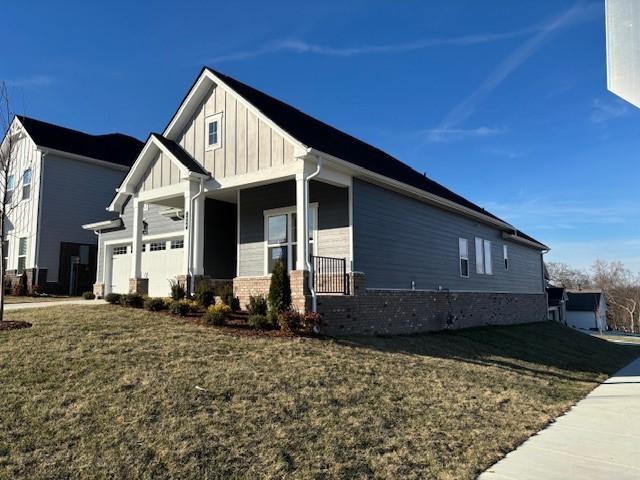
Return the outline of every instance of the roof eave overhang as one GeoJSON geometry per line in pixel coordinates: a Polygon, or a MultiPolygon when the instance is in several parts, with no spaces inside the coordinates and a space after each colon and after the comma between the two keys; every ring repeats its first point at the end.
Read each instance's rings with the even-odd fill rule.
{"type": "Polygon", "coordinates": [[[530,240],[517,235],[505,232],[502,232],[502,238],[518,243],[531,247],[547,252],[551,250],[549,247],[541,243],[530,240]]]}
{"type": "Polygon", "coordinates": [[[83,229],[92,231],[97,232],[121,227],[123,224],[122,219],[118,218],[120,219],[109,220],[91,223],[82,225],[83,229]]]}
{"type": "Polygon", "coordinates": [[[512,225],[458,204],[410,185],[374,172],[316,149],[312,148],[308,150],[309,154],[321,157],[325,160],[351,172],[357,176],[371,180],[374,182],[411,195],[436,206],[452,211],[473,219],[507,230],[516,231],[512,225]]]}

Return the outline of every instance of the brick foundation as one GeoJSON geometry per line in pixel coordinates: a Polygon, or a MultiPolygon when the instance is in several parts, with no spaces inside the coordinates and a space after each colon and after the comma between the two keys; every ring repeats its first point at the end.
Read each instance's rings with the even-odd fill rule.
{"type": "Polygon", "coordinates": [[[141,295],[148,295],[148,282],[149,282],[148,278],[129,278],[129,293],[137,293],[141,295]]]}
{"type": "Polygon", "coordinates": [[[351,278],[353,295],[335,296],[318,295],[318,310],[323,316],[322,333],[335,336],[352,335],[402,334],[464,328],[487,325],[502,325],[546,321],[547,309],[546,295],[542,294],[515,294],[476,292],[469,292],[378,290],[366,290],[364,275],[356,272],[351,278]]]}
{"type": "Polygon", "coordinates": [[[233,287],[234,295],[239,298],[241,308],[244,309],[249,302],[249,297],[261,295],[267,297],[269,289],[271,276],[243,277],[237,277],[233,279],[233,287]]]}

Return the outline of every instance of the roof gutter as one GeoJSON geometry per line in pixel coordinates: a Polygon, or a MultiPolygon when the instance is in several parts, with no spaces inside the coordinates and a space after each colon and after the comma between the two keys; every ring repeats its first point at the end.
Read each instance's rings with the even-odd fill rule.
{"type": "Polygon", "coordinates": [[[70,152],[63,151],[47,147],[38,146],[38,150],[40,150],[43,154],[48,153],[50,154],[68,157],[75,160],[83,161],[110,168],[122,171],[128,171],[130,167],[112,162],[107,161],[81,155],[70,152]]]}
{"type": "MultiPolygon", "coordinates": [[[[309,193],[310,181],[320,173],[322,166],[322,158],[318,156],[318,161],[316,170],[304,179],[305,184],[304,191],[305,198],[304,199],[304,209],[305,207],[304,215],[305,243],[308,249],[309,241],[309,193]]],[[[314,278],[315,272],[307,254],[305,257],[305,262],[309,273],[308,278],[308,288],[311,293],[312,303],[312,312],[317,312],[317,294],[314,288],[314,278]]]]}
{"type": "Polygon", "coordinates": [[[515,234],[511,234],[506,232],[502,232],[502,238],[526,245],[527,246],[539,249],[546,253],[550,251],[549,247],[543,244],[529,240],[515,234]]]}
{"type": "Polygon", "coordinates": [[[325,159],[339,166],[355,172],[359,175],[410,193],[430,203],[445,209],[454,211],[461,214],[498,227],[505,230],[515,231],[515,227],[510,224],[481,213],[420,189],[371,171],[359,166],[318,150],[311,148],[309,152],[325,159]]]}

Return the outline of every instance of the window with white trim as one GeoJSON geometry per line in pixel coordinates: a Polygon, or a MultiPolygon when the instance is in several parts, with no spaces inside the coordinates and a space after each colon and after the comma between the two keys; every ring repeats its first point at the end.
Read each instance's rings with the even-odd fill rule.
{"type": "Polygon", "coordinates": [[[27,238],[25,237],[19,239],[18,263],[17,270],[17,274],[20,275],[24,272],[26,267],[27,245],[27,238]]]}
{"type": "Polygon", "coordinates": [[[3,249],[3,254],[4,252],[3,259],[3,272],[7,272],[6,271],[8,267],[9,249],[9,240],[5,240],[4,242],[3,249]]]}
{"type": "Polygon", "coordinates": [[[505,270],[509,270],[509,264],[508,247],[507,245],[503,245],[503,254],[504,264],[505,270]]]}
{"type": "Polygon", "coordinates": [[[476,274],[484,274],[491,275],[493,274],[492,265],[492,250],[491,241],[476,237],[475,240],[476,269],[476,274]]]}
{"type": "Polygon", "coordinates": [[[171,243],[170,248],[173,249],[180,249],[184,248],[184,240],[182,239],[178,239],[180,240],[172,240],[171,243]]]}
{"type": "Polygon", "coordinates": [[[468,246],[468,240],[464,238],[459,238],[459,258],[460,276],[467,278],[469,277],[469,269],[468,246]]]}
{"type": "Polygon", "coordinates": [[[128,247],[126,246],[119,246],[113,248],[112,255],[116,256],[117,255],[123,255],[128,253],[128,247]]]}
{"type": "Polygon", "coordinates": [[[15,188],[15,180],[14,175],[9,175],[7,178],[7,202],[11,202],[13,196],[13,192],[15,188]]]}
{"type": "MultiPolygon", "coordinates": [[[[295,207],[286,207],[288,208],[265,211],[265,229],[266,259],[265,264],[266,274],[271,273],[277,261],[282,260],[289,272],[296,268],[297,250],[297,216],[295,207]]],[[[309,256],[315,252],[317,223],[317,204],[311,204],[309,210],[309,256]]]]}
{"type": "Polygon", "coordinates": [[[222,113],[218,113],[210,116],[205,119],[205,131],[204,133],[206,150],[212,150],[221,146],[222,130],[222,113]]]}
{"type": "Polygon", "coordinates": [[[149,251],[157,251],[166,250],[166,242],[162,241],[163,242],[153,242],[149,243],[149,251]]]}
{"type": "Polygon", "coordinates": [[[22,201],[30,198],[31,185],[32,177],[32,172],[30,168],[25,170],[23,174],[22,183],[22,201]]]}

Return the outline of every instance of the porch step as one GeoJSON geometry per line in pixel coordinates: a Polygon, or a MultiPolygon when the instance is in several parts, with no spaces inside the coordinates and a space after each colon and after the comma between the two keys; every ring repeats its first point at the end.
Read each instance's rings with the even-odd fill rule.
{"type": "Polygon", "coordinates": [[[231,313],[229,317],[229,318],[235,320],[242,320],[246,321],[248,319],[249,313],[246,311],[237,311],[239,312],[231,313]]]}

